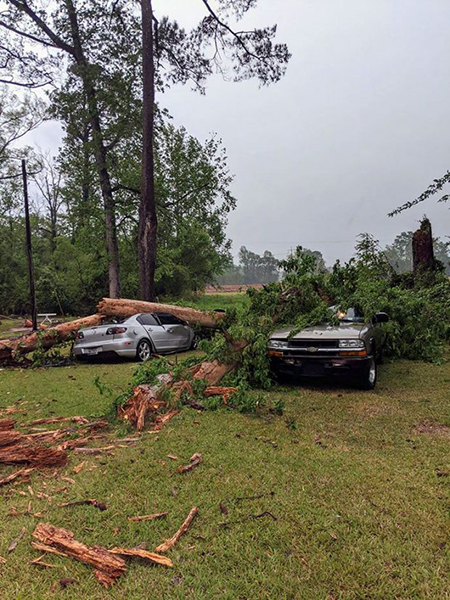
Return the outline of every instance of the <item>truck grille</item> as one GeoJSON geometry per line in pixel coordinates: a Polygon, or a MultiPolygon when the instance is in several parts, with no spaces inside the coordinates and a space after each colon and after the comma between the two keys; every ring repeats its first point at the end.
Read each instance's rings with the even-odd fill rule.
{"type": "Polygon", "coordinates": [[[288,348],[285,357],[307,357],[312,358],[323,357],[327,357],[331,358],[339,355],[339,340],[290,340],[288,348]]]}

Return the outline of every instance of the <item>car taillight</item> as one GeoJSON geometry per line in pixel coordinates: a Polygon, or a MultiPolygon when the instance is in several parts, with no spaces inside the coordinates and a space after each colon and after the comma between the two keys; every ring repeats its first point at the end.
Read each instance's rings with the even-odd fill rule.
{"type": "Polygon", "coordinates": [[[107,329],[106,334],[107,335],[113,335],[125,333],[127,330],[127,328],[125,327],[111,327],[107,329]]]}

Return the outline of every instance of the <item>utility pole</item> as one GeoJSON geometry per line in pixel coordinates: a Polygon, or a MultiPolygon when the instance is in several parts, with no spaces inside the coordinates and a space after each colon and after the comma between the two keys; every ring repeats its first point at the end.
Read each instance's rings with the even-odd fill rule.
{"type": "Polygon", "coordinates": [[[27,173],[25,160],[22,158],[22,171],[23,183],[24,201],[25,213],[26,235],[26,245],[28,265],[31,306],[32,320],[32,325],[33,331],[37,331],[37,320],[36,301],[35,290],[34,275],[32,251],[31,240],[31,232],[29,211],[28,194],[27,173]]]}

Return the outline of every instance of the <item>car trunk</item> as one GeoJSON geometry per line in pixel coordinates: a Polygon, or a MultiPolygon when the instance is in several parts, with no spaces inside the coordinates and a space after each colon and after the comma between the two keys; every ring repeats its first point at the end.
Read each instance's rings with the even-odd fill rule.
{"type": "Polygon", "coordinates": [[[81,338],[83,345],[95,345],[104,341],[113,339],[113,335],[106,335],[106,331],[112,326],[110,325],[104,325],[100,326],[82,330],[83,338],[81,338]]]}

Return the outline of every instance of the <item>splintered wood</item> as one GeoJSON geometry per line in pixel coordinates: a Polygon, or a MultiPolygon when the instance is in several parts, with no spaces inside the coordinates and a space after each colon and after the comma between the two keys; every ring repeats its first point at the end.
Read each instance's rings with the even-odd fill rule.
{"type": "Polygon", "coordinates": [[[90,547],[83,543],[75,540],[73,532],[62,528],[56,527],[48,523],[38,523],[32,535],[39,543],[32,543],[35,548],[39,550],[73,558],[79,561],[90,565],[94,567],[94,576],[107,588],[116,583],[118,579],[126,570],[126,563],[122,558],[102,547],[98,546],[94,546],[90,547]]]}
{"type": "Polygon", "coordinates": [[[164,556],[138,548],[124,548],[116,547],[109,550],[100,546],[90,546],[75,540],[73,532],[62,528],[56,527],[48,523],[39,523],[32,535],[38,542],[32,542],[32,546],[41,552],[52,553],[60,556],[69,557],[94,567],[94,575],[100,583],[107,588],[116,583],[119,578],[126,570],[126,564],[122,556],[137,557],[167,567],[172,567],[172,561],[164,556]]]}
{"type": "Polygon", "coordinates": [[[170,538],[165,541],[156,548],[156,552],[166,552],[170,550],[179,540],[182,536],[189,528],[191,524],[198,512],[198,507],[193,507],[189,513],[186,519],[175,534],[170,538]]]}
{"type": "Polygon", "coordinates": [[[128,517],[128,520],[131,521],[137,522],[144,521],[148,521],[157,519],[164,518],[166,517],[168,513],[166,512],[162,512],[160,513],[151,514],[147,515],[137,516],[128,517]]]}
{"type": "Polygon", "coordinates": [[[124,556],[135,557],[141,558],[157,564],[164,565],[162,566],[172,567],[173,565],[172,561],[166,557],[143,549],[133,548],[125,548],[115,547],[110,550],[111,554],[112,553],[124,556]]]}

